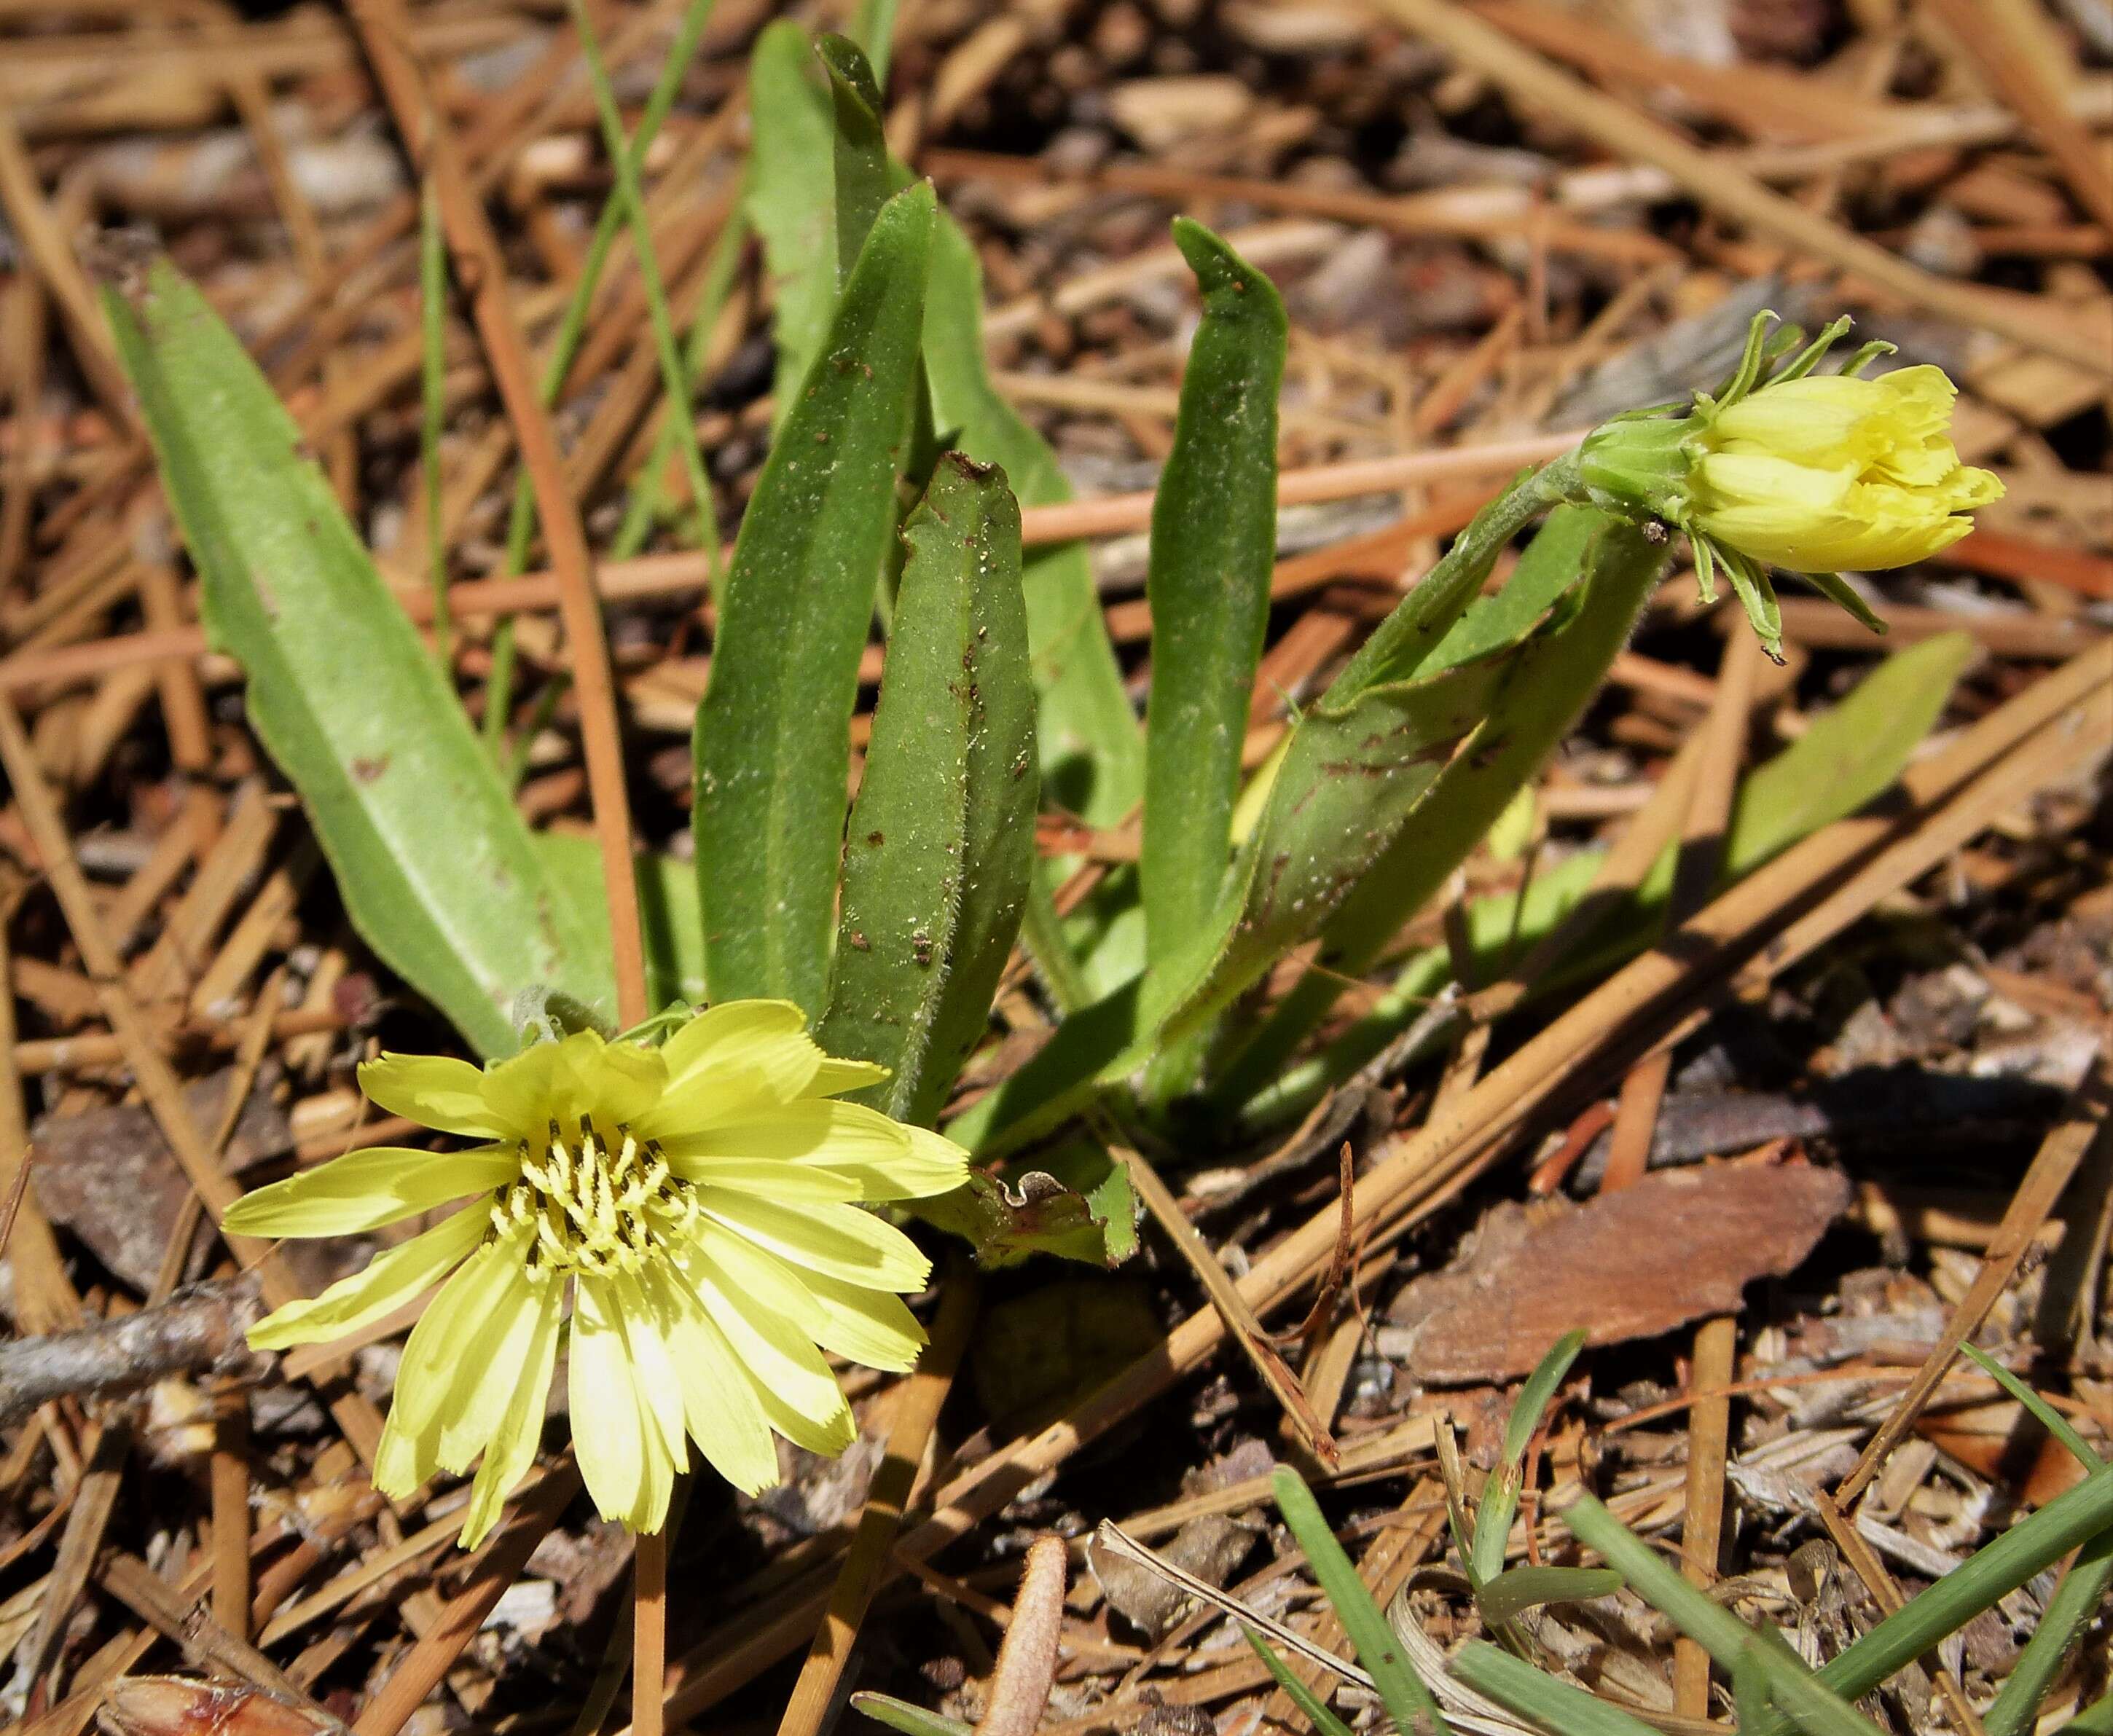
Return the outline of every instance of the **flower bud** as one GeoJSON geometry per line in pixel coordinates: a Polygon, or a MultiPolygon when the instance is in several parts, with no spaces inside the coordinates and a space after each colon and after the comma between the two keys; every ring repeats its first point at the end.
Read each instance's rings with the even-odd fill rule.
{"type": "Polygon", "coordinates": [[[1800,575],[1878,631],[1883,625],[1837,574],[1840,569],[1883,570],[1928,558],[1969,532],[1971,511],[2001,497],[2002,484],[1990,472],[1961,464],[1949,431],[1956,388],[1938,367],[1921,365],[1866,379],[1860,368],[1890,346],[1868,345],[1841,374],[1819,376],[1812,371],[1848,323],[1838,321],[1794,359],[1763,379],[1787,335],[1769,344],[1765,314],[1755,319],[1740,367],[1718,394],[1699,394],[1689,415],[1618,417],[1586,436],[1577,467],[1595,504],[1633,517],[1642,513],[1682,529],[1691,537],[1705,600],[1714,599],[1715,570],[1727,573],[1772,656],[1779,651],[1780,619],[1765,568],[1773,565],[1800,575]]]}

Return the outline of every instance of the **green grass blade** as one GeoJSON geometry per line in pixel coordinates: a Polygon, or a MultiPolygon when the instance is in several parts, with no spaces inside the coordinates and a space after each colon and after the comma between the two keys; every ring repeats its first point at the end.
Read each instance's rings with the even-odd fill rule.
{"type": "Polygon", "coordinates": [[[932,188],[922,183],[892,198],[876,220],[819,356],[772,449],[744,517],[728,575],[709,687],[699,709],[695,750],[697,783],[694,828],[706,932],[707,974],[714,999],[780,996],[818,1015],[825,1000],[848,775],[848,728],[876,583],[895,521],[895,460],[915,385],[934,203],[932,188]]]}
{"type": "Polygon", "coordinates": [[[2059,1679],[2070,1652],[2106,1606],[2109,1588],[2113,1588],[2113,1529],[2090,1539],[2079,1551],[2042,1611],[2042,1619],[1983,1720],[1986,1736],[2024,1736],[2034,1728],[2039,1706],[2059,1679]]]}
{"type": "MultiPolygon", "coordinates": [[[[611,549],[612,558],[625,559],[638,553],[669,510],[665,481],[680,443],[694,440],[694,431],[686,433],[674,407],[663,403],[650,458],[635,481],[611,549]]],[[[711,338],[734,287],[749,235],[745,216],[736,209],[714,240],[696,306],[684,343],[684,371],[693,382],[701,380],[709,365],[711,338]]],[[[687,534],[691,544],[706,551],[710,577],[715,604],[723,577],[720,559],[721,537],[715,504],[710,491],[693,503],[696,517],[687,534]]]]}
{"type": "Polygon", "coordinates": [[[1493,1627],[1501,1626],[1527,1609],[1547,1603],[1587,1601],[1618,1591],[1622,1583],[1619,1574],[1609,1570],[1527,1566],[1498,1572],[1479,1585],[1476,1599],[1485,1622],[1493,1627]]]}
{"type": "Polygon", "coordinates": [[[2011,1371],[1977,1346],[1962,1343],[1961,1351],[1985,1371],[2018,1401],[2089,1471],[2101,1469],[2106,1461],[2068,1421],[2066,1418],[2011,1371]]]}
{"type": "Polygon", "coordinates": [[[678,450],[682,458],[693,499],[705,513],[711,510],[711,486],[696,435],[688,367],[676,333],[658,263],[639,172],[639,166],[624,138],[616,100],[584,0],[568,0],[570,13],[581,44],[594,95],[605,151],[615,173],[615,202],[628,226],[639,270],[648,321],[678,450]]]}
{"type": "Polygon", "coordinates": [[[435,662],[450,684],[453,681],[452,627],[449,606],[447,559],[444,534],[440,445],[445,417],[445,344],[447,299],[447,257],[435,184],[429,178],[422,190],[420,209],[419,267],[422,350],[421,460],[428,573],[434,604],[433,631],[435,662]]]}
{"type": "Polygon", "coordinates": [[[1256,668],[1263,647],[1276,552],[1277,408],[1289,328],[1282,303],[1271,280],[1200,224],[1177,218],[1173,235],[1198,280],[1203,311],[1184,371],[1173,449],[1162,472],[1153,504],[1147,592],[1152,622],[1151,690],[1147,713],[1147,778],[1140,870],[1150,960],[1158,964],[1193,940],[1210,918],[1228,867],[1230,826],[1256,668]]]}
{"type": "Polygon", "coordinates": [[[606,931],[545,873],[525,827],[453,692],[441,677],[261,373],[193,286],[161,264],[136,310],[110,294],[105,305],[157,453],[167,490],[202,581],[203,618],[211,642],[243,665],[250,722],[302,797],[354,926],[381,958],[447,1015],[483,1055],[511,1053],[516,1037],[506,1010],[522,990],[541,986],[607,1009],[613,992],[606,931]]]}
{"type": "MultiPolygon", "coordinates": [[[[539,398],[546,408],[554,404],[585,335],[586,324],[608,259],[624,219],[623,201],[613,191],[600,211],[580,272],[560,319],[538,382],[539,398]]],[[[689,0],[625,154],[635,174],[641,168],[647,152],[667,117],[712,14],[714,0],[689,0]]],[[[506,727],[511,713],[515,648],[512,620],[504,617],[495,629],[492,670],[488,680],[483,735],[494,763],[504,763],[506,727]]],[[[532,483],[524,469],[518,481],[510,509],[502,576],[513,576],[525,571],[537,520],[532,483]]],[[[712,510],[709,491],[701,509],[709,516],[712,510]]]]}
{"type": "Polygon", "coordinates": [[[1578,1688],[1549,1675],[1484,1640],[1469,1640],[1449,1662],[1452,1674],[1460,1683],[1556,1736],[1657,1736],[1652,1727],[1578,1688]]]}
{"type": "Polygon", "coordinates": [[[1285,1663],[1280,1655],[1257,1631],[1243,1624],[1240,1630],[1277,1684],[1320,1736],[1353,1736],[1349,1727],[1326,1705],[1285,1663]]]}
{"type": "Polygon", "coordinates": [[[900,1733],[901,1736],[972,1736],[972,1725],[933,1713],[898,1698],[874,1691],[860,1691],[851,1695],[850,1706],[869,1718],[900,1733]]]}
{"type": "Polygon", "coordinates": [[[1508,1418],[1499,1461],[1488,1483],[1476,1514],[1469,1572],[1478,1588],[1495,1580],[1503,1573],[1508,1539],[1521,1498],[1524,1456],[1544,1412],[1584,1344],[1586,1334],[1581,1328],[1571,1331],[1551,1346],[1522,1386],[1508,1418]]]}
{"type": "Polygon", "coordinates": [[[1280,1466],[1271,1478],[1275,1499],[1366,1671],[1371,1675],[1400,1736],[1444,1736],[1450,1730],[1435,1701],[1408,1661],[1406,1652],[1322,1515],[1308,1488],[1295,1471],[1280,1466]]]}
{"type": "MultiPolygon", "coordinates": [[[[2106,1467],[2025,1518],[1872,1629],[1819,1673],[1819,1681],[1846,1698],[1860,1697],[2037,1574],[2051,1566],[2073,1549],[2113,1528],[2113,1467],[2106,1467]]],[[[1773,1721],[1751,1736],[1782,1736],[1783,1725],[1773,1721]]]]}
{"type": "Polygon", "coordinates": [[[893,1074],[864,1096],[897,1119],[929,1125],[968,1053],[987,1029],[991,1002],[1018,931],[1034,863],[1034,718],[1020,580],[1019,511],[1002,472],[948,455],[904,531],[909,551],[863,778],[848,830],[829,1009],[818,1036],[828,1053],[882,1063],[893,1074]]]}

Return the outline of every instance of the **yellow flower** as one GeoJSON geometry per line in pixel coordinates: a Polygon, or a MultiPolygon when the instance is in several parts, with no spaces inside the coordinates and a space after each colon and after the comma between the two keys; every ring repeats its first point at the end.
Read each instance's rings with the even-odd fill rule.
{"type": "Polygon", "coordinates": [[[856,1432],[847,1402],[820,1347],[882,1369],[910,1369],[924,1337],[898,1294],[924,1287],[929,1262],[906,1237],[863,1206],[944,1193],[965,1179],[965,1153],[945,1138],[835,1097],[884,1078],[885,1068],[825,1056],[790,1003],[751,1000],[718,1005],[680,1025],[660,1047],[580,1032],[481,1070],[457,1059],[386,1055],[360,1068],[362,1088],[381,1109],[478,1142],[462,1152],[362,1150],[249,1194],[226,1215],[228,1230],[254,1236],[331,1236],[372,1229],[461,1200],[462,1209],[313,1298],[283,1306],[249,1333],[259,1349],[336,1339],[377,1321],[445,1278],[408,1337],[375,1469],[377,1487],[400,1497],[440,1470],[460,1473],[482,1454],[461,1542],[473,1547],[535,1459],[568,1300],[572,1434],[584,1482],[601,1513],[644,1532],[659,1529],[691,1441],[727,1481],[751,1493],[778,1480],[774,1433],[820,1453],[840,1451],[856,1432]]]}
{"type": "Polygon", "coordinates": [[[1926,558],[1964,536],[1973,527],[1966,513],[2001,497],[2003,486],[1990,472],[1961,465],[1948,431],[1956,390],[1940,368],[1919,365],[1873,378],[1809,375],[1764,385],[1709,417],[1695,437],[1687,522],[1720,546],[1796,572],[1887,569],[1926,558]]]}
{"type": "Polygon", "coordinates": [[[1727,573],[1766,650],[1780,662],[1781,616],[1767,567],[1791,570],[1878,632],[1884,625],[1839,569],[1884,570],[1927,558],[1972,529],[1967,513],[2002,496],[2002,484],[1990,472],[1961,464],[1949,431],[1956,388],[1938,367],[1918,365],[1869,379],[1862,370],[1892,345],[1869,344],[1837,374],[1822,376],[1814,371],[1850,323],[1838,319],[1787,364],[1773,365],[1799,339],[1793,327],[1770,333],[1774,316],[1764,312],[1753,320],[1740,365],[1717,394],[1696,394],[1689,413],[1675,418],[1652,411],[1618,417],[1587,435],[1573,461],[1579,499],[1633,521],[1641,515],[1688,533],[1704,603],[1715,600],[1714,573],[1727,573]]]}

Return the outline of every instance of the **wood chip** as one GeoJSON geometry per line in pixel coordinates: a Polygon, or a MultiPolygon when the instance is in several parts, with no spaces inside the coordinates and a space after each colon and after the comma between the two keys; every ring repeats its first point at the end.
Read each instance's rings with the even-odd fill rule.
{"type": "Polygon", "coordinates": [[[1630,1188],[1577,1205],[1561,1199],[1530,1206],[1500,1202],[1482,1221],[1471,1249],[1445,1271],[1412,1282],[1398,1298],[1378,1338],[1383,1354],[1402,1360],[1413,1378],[1444,1384],[1495,1382],[1523,1377],[1564,1333],[1582,1325],[1594,1346],[1656,1336],[1707,1315],[1737,1311],[1747,1283],[1794,1270],[1851,1201],[1851,1185],[1841,1173],[1807,1167],[1728,1166],[1651,1174],[1630,1188]]]}

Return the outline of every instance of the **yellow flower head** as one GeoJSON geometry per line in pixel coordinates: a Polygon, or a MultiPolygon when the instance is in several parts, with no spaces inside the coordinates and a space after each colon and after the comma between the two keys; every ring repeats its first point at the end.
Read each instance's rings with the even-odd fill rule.
{"type": "Polygon", "coordinates": [[[1799,572],[1887,569],[1926,558],[1965,535],[1973,526],[1966,513],[2001,497],[2002,485],[1991,472],[1961,464],[1948,431],[1956,390],[1941,369],[1925,364],[1873,377],[1810,375],[1766,385],[1717,413],[1696,435],[1689,522],[1708,538],[1757,560],[1799,572]]]}
{"type": "Polygon", "coordinates": [[[601,1513],[644,1532],[659,1529],[691,1441],[727,1481],[751,1493],[778,1480],[774,1433],[820,1453],[838,1452],[855,1434],[849,1408],[821,1348],[879,1369],[908,1369],[924,1337],[898,1294],[922,1288],[930,1266],[912,1242],[864,1205],[945,1193],[965,1179],[966,1153],[942,1137],[836,1097],[884,1078],[884,1068],[825,1056],[790,1003],[750,1000],[719,1005],[681,1024],[660,1046],[578,1032],[481,1070],[457,1059],[386,1055],[360,1068],[361,1087],[380,1108],[478,1143],[449,1155],[388,1147],[359,1150],[249,1194],[226,1215],[227,1230],[260,1237],[330,1236],[369,1230],[459,1201],[461,1209],[314,1298],[282,1306],[249,1334],[262,1350],[340,1338],[383,1318],[445,1279],[407,1342],[374,1474],[378,1488],[400,1497],[440,1470],[461,1473],[482,1454],[461,1542],[473,1547],[535,1458],[567,1304],[572,1433],[582,1479],[601,1513]]]}
{"type": "Polygon", "coordinates": [[[1837,375],[1814,371],[1849,324],[1839,320],[1784,366],[1771,366],[1797,338],[1788,328],[1770,338],[1771,314],[1755,318],[1739,367],[1718,394],[1698,394],[1690,413],[1674,420],[1655,412],[1615,418],[1586,438],[1576,464],[1586,499],[1630,517],[1642,512],[1689,534],[1704,600],[1714,601],[1714,572],[1727,572],[1770,654],[1779,654],[1780,615],[1766,567],[1795,572],[1877,631],[1884,627],[1860,594],[1839,576],[1840,569],[1885,570],[1926,558],[1969,533],[1971,511],[2002,496],[2002,484],[1990,472],[1961,464],[1949,431],[1957,391],[1940,368],[1918,365],[1868,379],[1862,370],[1892,346],[1869,344],[1837,375]]]}

